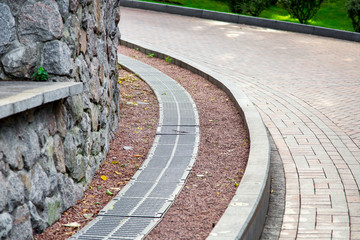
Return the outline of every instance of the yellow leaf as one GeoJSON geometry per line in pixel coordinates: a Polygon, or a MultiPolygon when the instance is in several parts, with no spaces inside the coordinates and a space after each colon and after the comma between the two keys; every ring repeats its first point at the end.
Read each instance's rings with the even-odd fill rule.
{"type": "Polygon", "coordinates": [[[123,173],[120,173],[116,171],[115,170],[115,174],[120,175],[123,173]]]}
{"type": "Polygon", "coordinates": [[[137,158],[142,157],[144,156],[142,155],[134,155],[133,157],[137,158]]]}
{"type": "Polygon", "coordinates": [[[118,164],[118,162],[117,161],[113,161],[110,163],[114,164],[118,164]]]}
{"type": "Polygon", "coordinates": [[[108,178],[104,175],[102,175],[101,178],[102,180],[106,181],[107,179],[108,178]]]}
{"type": "Polygon", "coordinates": [[[91,190],[93,188],[90,184],[89,187],[91,190]]]}

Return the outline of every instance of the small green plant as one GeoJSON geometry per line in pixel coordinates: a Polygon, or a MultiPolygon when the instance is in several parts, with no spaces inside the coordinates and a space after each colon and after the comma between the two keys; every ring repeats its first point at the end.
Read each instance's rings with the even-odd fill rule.
{"type": "Polygon", "coordinates": [[[38,71],[33,74],[33,78],[34,77],[36,81],[47,81],[48,77],[48,73],[46,72],[44,68],[40,67],[39,67],[38,71]]]}
{"type": "Polygon", "coordinates": [[[281,6],[287,10],[291,17],[296,18],[298,19],[301,24],[307,24],[309,20],[313,18],[320,8],[324,0],[280,0],[279,2],[281,6]]]}
{"type": "Polygon", "coordinates": [[[168,56],[165,58],[165,60],[167,63],[171,63],[173,59],[168,56]]]}
{"type": "Polygon", "coordinates": [[[149,58],[150,58],[154,57],[154,53],[150,53],[146,56],[149,58]]]}
{"type": "Polygon", "coordinates": [[[261,12],[265,9],[270,6],[270,1],[268,0],[231,0],[227,3],[229,4],[229,9],[234,13],[245,14],[249,14],[253,16],[259,16],[261,12]]]}

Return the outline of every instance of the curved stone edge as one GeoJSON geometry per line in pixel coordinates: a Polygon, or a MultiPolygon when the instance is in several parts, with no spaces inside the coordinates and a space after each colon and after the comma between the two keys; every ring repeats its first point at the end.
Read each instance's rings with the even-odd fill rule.
{"type": "Polygon", "coordinates": [[[301,24],[268,19],[256,17],[226,13],[185,7],[163,4],[133,0],[121,0],[120,5],[124,7],[138,8],[146,10],[150,10],[169,13],[201,18],[221,21],[249,25],[293,32],[309,34],[351,41],[360,42],[360,33],[346,31],[301,24]]]}
{"type": "Polygon", "coordinates": [[[137,43],[123,38],[120,43],[131,48],[135,48],[147,54],[152,52],[156,57],[165,59],[168,56],[173,58],[173,63],[179,66],[187,69],[203,77],[217,86],[225,92],[231,99],[245,122],[250,138],[250,152],[246,170],[238,188],[234,196],[225,212],[207,239],[212,240],[219,239],[223,240],[238,239],[258,239],[261,235],[269,203],[270,185],[270,176],[269,172],[270,166],[270,143],[265,126],[259,113],[255,107],[245,94],[239,89],[234,89],[233,84],[229,79],[213,71],[177,54],[167,52],[166,55],[163,51],[155,49],[142,43],[137,43]]]}
{"type": "Polygon", "coordinates": [[[43,105],[47,103],[62,99],[74,95],[79,94],[83,92],[83,83],[65,82],[44,82],[4,81],[0,81],[0,119],[19,113],[23,111],[43,105]]]}

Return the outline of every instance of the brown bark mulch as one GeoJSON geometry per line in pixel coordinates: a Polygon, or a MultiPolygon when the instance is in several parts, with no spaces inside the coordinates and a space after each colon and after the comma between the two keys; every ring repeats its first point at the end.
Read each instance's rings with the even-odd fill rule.
{"type": "MultiPolygon", "coordinates": [[[[198,108],[200,119],[200,146],[196,162],[187,180],[186,185],[177,197],[159,225],[148,235],[145,239],[205,239],[222,215],[233,196],[245,170],[249,152],[249,139],[241,118],[233,104],[224,92],[201,77],[164,60],[158,59],[129,48],[119,46],[118,52],[144,62],[160,70],[177,81],[190,93],[198,108]]],[[[112,142],[110,151],[105,162],[97,172],[91,184],[92,188],[86,191],[82,200],[75,206],[66,211],[58,222],[46,229],[44,233],[34,236],[37,240],[54,239],[65,239],[77,232],[91,220],[131,178],[141,164],[150,148],[155,135],[158,117],[158,108],[156,99],[153,93],[145,83],[132,74],[120,69],[121,93],[121,115],[118,129],[112,142]],[[78,222],[82,226],[78,228],[63,227],[63,224],[78,222]],[[112,196],[106,195],[106,189],[115,194],[112,196]],[[133,150],[124,150],[123,146],[130,146],[133,150]],[[102,180],[100,176],[107,176],[107,181],[102,180]]]]}

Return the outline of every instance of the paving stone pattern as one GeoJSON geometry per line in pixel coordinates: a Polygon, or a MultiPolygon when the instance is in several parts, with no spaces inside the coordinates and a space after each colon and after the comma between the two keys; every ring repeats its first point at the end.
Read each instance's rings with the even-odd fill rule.
{"type": "Polygon", "coordinates": [[[256,27],[134,9],[122,8],[122,19],[120,26],[124,40],[153,47],[169,55],[173,54],[197,63],[232,79],[234,88],[241,88],[258,108],[267,127],[272,135],[282,161],[285,177],[285,207],[279,239],[360,239],[360,197],[359,193],[360,175],[360,67],[360,43],[256,27]]]}
{"type": "Polygon", "coordinates": [[[137,239],[145,235],[156,225],[172,203],[175,197],[181,190],[196,158],[199,144],[199,119],[197,110],[194,102],[186,90],[172,79],[154,68],[122,55],[118,55],[119,63],[134,72],[148,83],[158,97],[160,117],[155,140],[147,158],[132,179],[106,207],[100,211],[98,217],[71,239],[137,239]]]}

